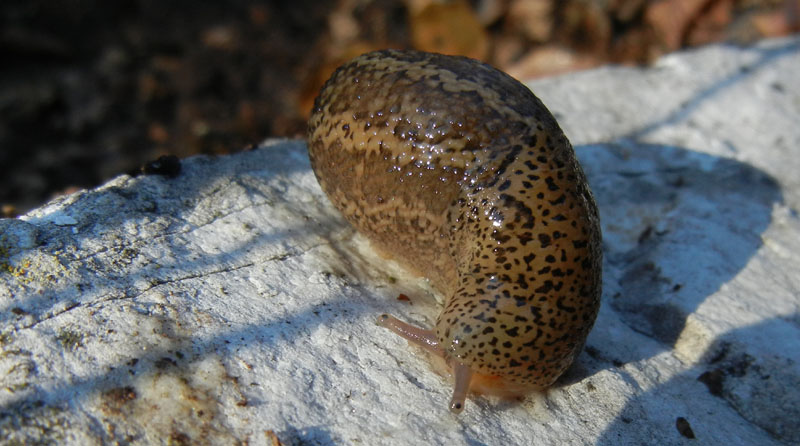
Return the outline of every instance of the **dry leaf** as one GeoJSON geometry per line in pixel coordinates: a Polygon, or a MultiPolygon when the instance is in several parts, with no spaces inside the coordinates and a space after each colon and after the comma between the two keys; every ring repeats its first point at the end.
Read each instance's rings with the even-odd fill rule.
{"type": "Polygon", "coordinates": [[[553,16],[553,2],[550,0],[517,0],[511,3],[508,13],[508,18],[512,27],[520,32],[527,38],[535,42],[546,42],[551,36],[554,23],[553,16]]]}
{"type": "Polygon", "coordinates": [[[449,2],[430,2],[425,6],[418,9],[409,7],[409,25],[412,43],[413,47],[420,50],[439,53],[463,55],[484,61],[488,55],[489,44],[487,33],[478,20],[476,15],[466,0],[457,0],[449,2]]]}

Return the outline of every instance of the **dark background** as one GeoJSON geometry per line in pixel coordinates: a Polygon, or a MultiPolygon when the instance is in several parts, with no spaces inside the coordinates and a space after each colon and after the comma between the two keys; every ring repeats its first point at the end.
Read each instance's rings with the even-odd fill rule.
{"type": "Polygon", "coordinates": [[[519,78],[531,78],[591,67],[606,63],[645,64],[667,52],[718,41],[747,44],[764,37],[784,35],[799,30],[800,0],[747,1],[743,0],[454,0],[226,1],[85,0],[31,1],[3,0],[0,9],[0,216],[15,216],[61,193],[96,185],[117,174],[135,171],[145,162],[161,155],[223,154],[241,150],[268,137],[303,137],[307,113],[321,84],[338,64],[363,52],[384,47],[411,48],[472,56],[489,62],[519,78]]]}

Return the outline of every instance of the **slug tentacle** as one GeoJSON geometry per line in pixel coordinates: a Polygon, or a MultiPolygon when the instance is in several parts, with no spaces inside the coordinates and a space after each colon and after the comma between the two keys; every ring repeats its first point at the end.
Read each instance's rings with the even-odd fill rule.
{"type": "Polygon", "coordinates": [[[467,58],[417,52],[387,50],[365,54],[338,68],[321,90],[309,122],[309,157],[320,185],[343,215],[378,248],[429,280],[446,300],[432,331],[417,328],[384,314],[377,323],[446,360],[456,378],[451,410],[460,412],[468,390],[495,391],[507,395],[550,386],[577,357],[595,320],[600,303],[602,251],[598,211],[572,147],[549,111],[530,90],[509,76],[485,64],[467,58]]]}
{"type": "Polygon", "coordinates": [[[390,330],[400,336],[420,347],[440,357],[445,358],[445,353],[439,344],[439,341],[434,332],[410,325],[392,316],[383,313],[376,322],[376,324],[390,330]]]}
{"type": "Polygon", "coordinates": [[[435,333],[431,330],[426,330],[406,323],[392,316],[383,313],[376,322],[379,326],[386,328],[404,338],[410,342],[442,358],[446,359],[452,368],[455,382],[453,395],[451,399],[450,408],[454,413],[460,413],[463,409],[466,396],[470,388],[471,377],[473,372],[470,368],[459,361],[451,357],[441,346],[435,333]]]}
{"type": "Polygon", "coordinates": [[[457,361],[454,361],[453,368],[454,380],[455,378],[454,392],[449,405],[450,410],[455,413],[460,413],[463,409],[467,393],[469,389],[472,375],[473,373],[471,369],[465,365],[457,361]]]}

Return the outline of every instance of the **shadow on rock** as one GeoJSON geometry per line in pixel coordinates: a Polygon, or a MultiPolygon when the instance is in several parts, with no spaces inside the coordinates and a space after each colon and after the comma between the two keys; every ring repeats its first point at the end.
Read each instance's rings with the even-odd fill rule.
{"type": "MultiPolygon", "coordinates": [[[[623,143],[580,147],[578,152],[600,208],[604,237],[604,303],[630,328],[646,337],[629,336],[623,346],[589,336],[586,356],[564,378],[572,383],[606,368],[618,368],[628,363],[650,359],[662,352],[674,349],[680,337],[685,335],[687,317],[740,272],[762,246],[761,235],[771,223],[773,206],[783,200],[779,185],[771,177],[750,165],[677,147],[623,143]]],[[[791,321],[773,319],[758,325],[739,329],[715,339],[694,368],[630,400],[597,444],[645,444],[674,435],[676,445],[694,436],[712,444],[750,444],[743,436],[752,431],[737,428],[751,422],[781,441],[800,442],[800,429],[795,428],[800,401],[796,390],[800,381],[794,359],[763,354],[743,342],[766,330],[781,333],[791,321]],[[716,426],[692,424],[692,414],[702,413],[701,421],[720,408],[717,397],[729,403],[716,426]]],[[[615,323],[604,319],[601,311],[597,327],[615,323]]]]}
{"type": "MultiPolygon", "coordinates": [[[[616,310],[628,326],[672,348],[685,327],[686,317],[697,309],[707,296],[717,291],[743,268],[762,244],[761,234],[770,224],[773,204],[783,201],[779,186],[770,176],[747,164],[675,147],[650,145],[604,145],[578,149],[600,209],[603,226],[605,263],[605,304],[616,310]]],[[[625,363],[643,358],[639,357],[615,358],[625,363]]]]}
{"type": "Polygon", "coordinates": [[[672,442],[659,444],[686,444],[686,438],[695,438],[702,444],[750,445],[763,443],[771,437],[787,444],[798,444],[800,440],[800,428],[796,422],[800,417],[800,379],[796,359],[758,352],[746,346],[744,341],[771,332],[785,333],[793,331],[790,321],[776,318],[763,323],[738,329],[720,336],[697,365],[662,384],[629,400],[614,422],[607,427],[597,443],[599,445],[650,444],[654,438],[674,438],[672,442]],[[747,422],[757,425],[763,432],[746,428],[747,422]],[[725,400],[729,405],[720,407],[719,399],[725,400]],[[664,403],[668,400],[681,402],[678,404],[664,403]],[[679,424],[678,419],[685,420],[679,424]]]}

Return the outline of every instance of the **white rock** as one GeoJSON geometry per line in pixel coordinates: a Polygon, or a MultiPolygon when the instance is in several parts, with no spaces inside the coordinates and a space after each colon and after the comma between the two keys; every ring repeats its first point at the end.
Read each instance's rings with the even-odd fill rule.
{"type": "Polygon", "coordinates": [[[723,44],[668,56],[651,69],[604,68],[531,83],[531,87],[558,116],[581,159],[601,209],[605,240],[604,303],[584,353],[556,388],[516,404],[473,396],[459,417],[446,411],[451,389],[450,379],[432,372],[425,356],[373,322],[384,311],[430,327],[439,309],[436,299],[424,283],[377,256],[341,219],[320,190],[308,165],[304,142],[271,141],[254,151],[219,158],[197,157],[185,160],[179,178],[122,176],[97,189],[62,197],[16,220],[0,220],[0,438],[4,444],[268,444],[272,430],[285,445],[383,444],[693,444],[675,427],[678,417],[686,418],[699,444],[772,445],[800,443],[800,217],[800,156],[800,38],[769,41],[745,49],[723,44]],[[409,295],[413,304],[395,299],[400,292],[409,295]]]}

